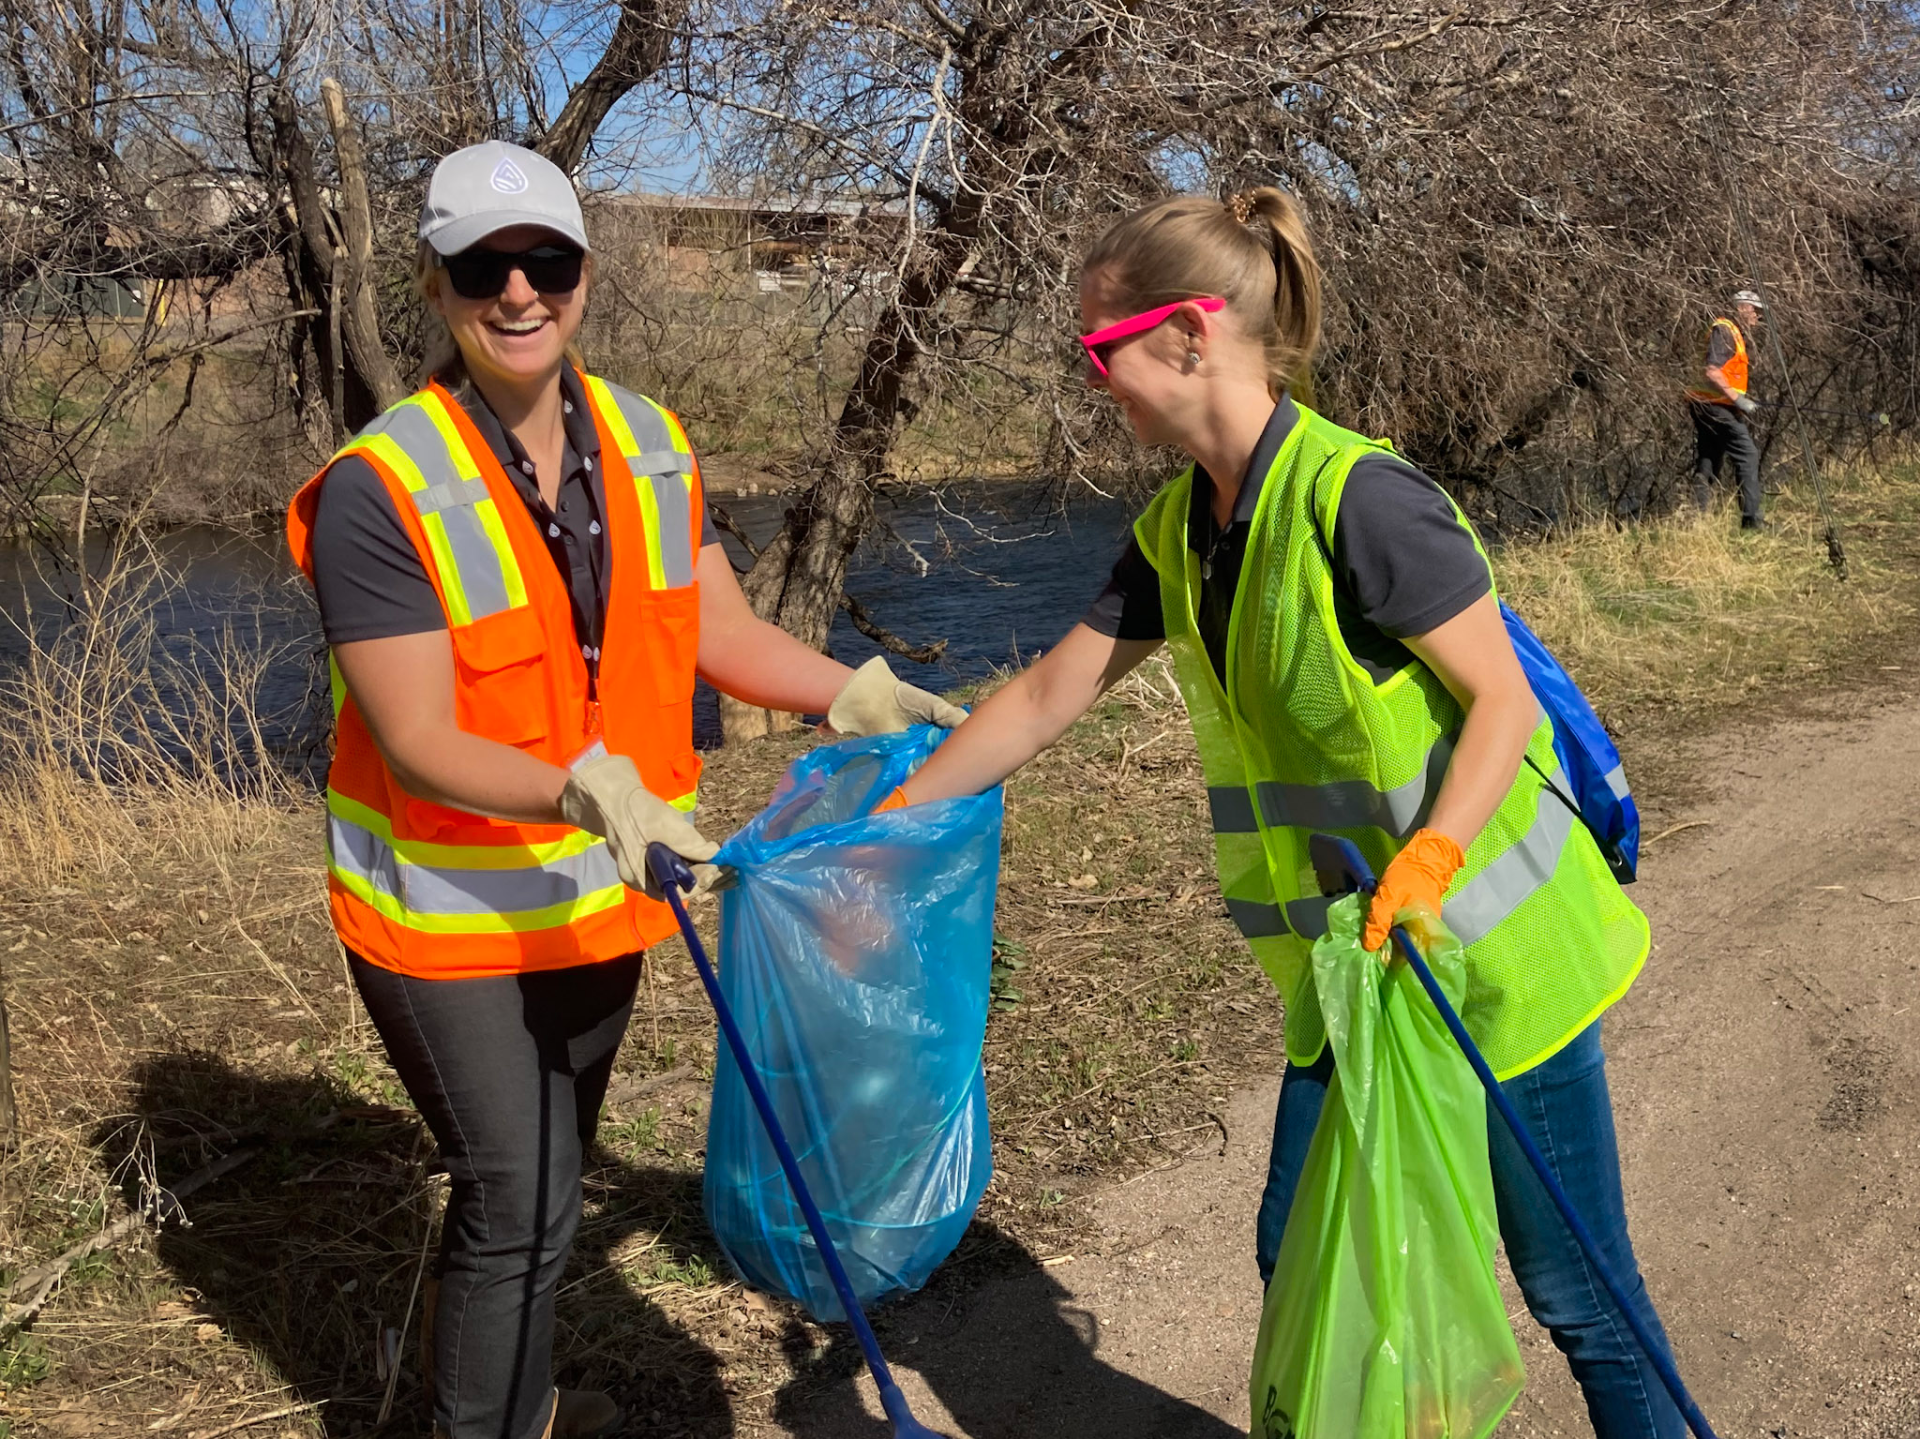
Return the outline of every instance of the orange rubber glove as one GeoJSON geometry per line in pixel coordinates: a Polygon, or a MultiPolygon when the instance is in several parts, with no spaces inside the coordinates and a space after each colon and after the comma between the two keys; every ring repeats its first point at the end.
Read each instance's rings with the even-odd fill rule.
{"type": "Polygon", "coordinates": [[[906,807],[910,804],[901,787],[897,787],[875,807],[872,813],[877,814],[906,807]]]}
{"type": "Polygon", "coordinates": [[[1419,829],[1390,863],[1379,882],[1370,907],[1362,939],[1363,947],[1372,953],[1388,942],[1398,914],[1406,908],[1425,909],[1436,919],[1440,916],[1443,895],[1465,859],[1461,848],[1450,836],[1432,829],[1419,829]]]}

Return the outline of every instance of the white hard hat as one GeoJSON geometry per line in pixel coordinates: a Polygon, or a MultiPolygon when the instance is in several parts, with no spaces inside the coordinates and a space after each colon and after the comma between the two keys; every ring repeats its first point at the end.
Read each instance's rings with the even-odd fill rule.
{"type": "Polygon", "coordinates": [[[1743,304],[1748,304],[1758,309],[1765,309],[1764,301],[1757,291],[1749,289],[1743,289],[1734,293],[1733,302],[1736,307],[1743,304]]]}

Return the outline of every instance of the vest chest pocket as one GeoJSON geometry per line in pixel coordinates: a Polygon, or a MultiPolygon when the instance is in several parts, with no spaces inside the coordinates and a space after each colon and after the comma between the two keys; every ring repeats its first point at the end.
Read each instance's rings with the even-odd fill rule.
{"type": "Polygon", "coordinates": [[[457,672],[456,710],[462,728],[483,738],[529,749],[549,734],[549,691],[553,688],[542,670],[548,648],[544,631],[530,605],[505,610],[452,630],[457,672]]]}
{"type": "Polygon", "coordinates": [[[699,591],[698,584],[645,593],[639,607],[641,643],[644,651],[641,665],[656,703],[665,706],[690,705],[694,693],[699,639],[699,591]]]}

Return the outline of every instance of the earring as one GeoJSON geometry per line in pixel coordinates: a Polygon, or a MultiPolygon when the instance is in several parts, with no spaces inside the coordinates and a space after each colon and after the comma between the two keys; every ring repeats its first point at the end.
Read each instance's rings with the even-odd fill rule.
{"type": "Polygon", "coordinates": [[[1190,368],[1197,368],[1201,360],[1201,356],[1197,351],[1189,350],[1186,356],[1187,363],[1190,368]]]}

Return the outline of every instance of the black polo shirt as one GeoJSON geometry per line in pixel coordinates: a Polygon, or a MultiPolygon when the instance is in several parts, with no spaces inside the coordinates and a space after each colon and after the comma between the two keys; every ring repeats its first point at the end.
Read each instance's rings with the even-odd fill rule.
{"type": "MultiPolygon", "coordinates": [[[[1425,634],[1458,615],[1492,589],[1489,568],[1440,486],[1415,467],[1394,455],[1374,452],[1355,462],[1340,497],[1331,545],[1335,612],[1341,635],[1356,661],[1378,682],[1399,671],[1415,657],[1402,641],[1425,634]]],[[[1271,465],[1300,415],[1292,399],[1281,399],[1255,448],[1224,532],[1212,516],[1212,479],[1196,465],[1188,527],[1189,546],[1204,561],[1197,625],[1206,650],[1224,684],[1229,626],[1252,520],[1271,465]]],[[[1128,640],[1165,639],[1159,577],[1134,537],[1083,622],[1101,634],[1128,640]]]]}
{"type": "MultiPolygon", "coordinates": [[[[322,487],[312,534],[315,587],[325,636],[330,645],[446,629],[446,616],[424,565],[379,476],[365,460],[351,455],[333,464],[322,487]]],[[[473,386],[459,399],[528,510],[569,593],[576,637],[593,669],[604,624],[610,568],[598,436],[578,377],[570,368],[562,371],[564,441],[557,503],[549,508],[540,492],[532,462],[516,437],[506,430],[473,386]]],[[[702,545],[719,542],[708,517],[703,517],[702,545]]]]}

